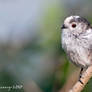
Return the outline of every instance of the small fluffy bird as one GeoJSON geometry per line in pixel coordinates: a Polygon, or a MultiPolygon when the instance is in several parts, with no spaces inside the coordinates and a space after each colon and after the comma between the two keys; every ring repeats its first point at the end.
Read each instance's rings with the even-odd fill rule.
{"type": "Polygon", "coordinates": [[[78,66],[79,67],[81,67],[81,71],[85,68],[86,68],[91,65],[92,65],[92,28],[90,24],[85,18],[78,16],[69,16],[71,17],[67,17],[64,22],[64,23],[61,28],[62,29],[61,33],[62,31],[61,35],[62,33],[61,37],[62,47],[67,54],[71,62],[78,66]]]}

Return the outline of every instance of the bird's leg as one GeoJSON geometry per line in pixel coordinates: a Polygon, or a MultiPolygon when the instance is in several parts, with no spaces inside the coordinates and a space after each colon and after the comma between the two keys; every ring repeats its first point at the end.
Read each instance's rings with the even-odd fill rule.
{"type": "Polygon", "coordinates": [[[81,68],[79,78],[81,78],[83,72],[83,68],[81,68]]]}
{"type": "Polygon", "coordinates": [[[82,85],[83,83],[81,80],[82,75],[83,71],[83,68],[81,68],[79,77],[79,81],[82,85]]]}

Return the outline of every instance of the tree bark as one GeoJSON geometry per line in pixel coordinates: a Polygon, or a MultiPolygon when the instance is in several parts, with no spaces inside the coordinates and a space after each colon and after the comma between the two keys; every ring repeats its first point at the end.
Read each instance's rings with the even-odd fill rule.
{"type": "Polygon", "coordinates": [[[81,82],[79,81],[76,82],[76,84],[74,85],[71,90],[69,90],[69,92],[81,92],[87,83],[90,79],[92,77],[92,66],[89,66],[86,70],[86,71],[84,71],[80,79],[81,80],[81,82]],[[82,83],[81,83],[82,82],[82,83]],[[82,84],[83,83],[83,84],[82,84]]]}

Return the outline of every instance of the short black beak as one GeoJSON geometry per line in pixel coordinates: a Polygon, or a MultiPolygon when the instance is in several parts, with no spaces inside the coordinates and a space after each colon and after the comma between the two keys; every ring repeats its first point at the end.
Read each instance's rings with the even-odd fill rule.
{"type": "Polygon", "coordinates": [[[67,28],[64,23],[61,27],[61,29],[63,29],[67,28]]]}

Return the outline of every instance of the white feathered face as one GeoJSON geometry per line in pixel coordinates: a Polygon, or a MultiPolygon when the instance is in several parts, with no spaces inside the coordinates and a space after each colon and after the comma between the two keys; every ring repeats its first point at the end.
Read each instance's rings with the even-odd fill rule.
{"type": "Polygon", "coordinates": [[[90,27],[90,24],[86,19],[79,16],[69,16],[71,17],[67,17],[64,22],[63,26],[61,27],[65,32],[66,30],[69,31],[76,33],[74,32],[79,33],[80,33],[86,30],[90,27]]]}

